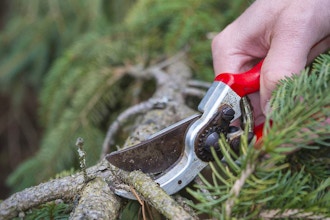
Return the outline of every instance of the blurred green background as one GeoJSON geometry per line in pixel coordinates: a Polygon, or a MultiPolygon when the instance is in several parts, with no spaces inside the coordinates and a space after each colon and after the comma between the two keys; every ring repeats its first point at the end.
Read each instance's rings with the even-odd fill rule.
{"type": "Polygon", "coordinates": [[[108,126],[116,117],[124,109],[146,98],[152,87],[146,82],[140,82],[121,71],[127,67],[138,64],[146,66],[177,53],[186,48],[189,63],[195,78],[209,81],[213,80],[213,75],[209,33],[217,33],[240,14],[252,2],[245,0],[186,0],[182,1],[172,0],[46,0],[7,0],[0,2],[0,167],[0,199],[4,199],[11,193],[46,180],[66,170],[70,172],[76,170],[78,164],[74,144],[77,137],[81,136],[85,138],[88,164],[95,164],[99,158],[101,146],[108,126]]]}

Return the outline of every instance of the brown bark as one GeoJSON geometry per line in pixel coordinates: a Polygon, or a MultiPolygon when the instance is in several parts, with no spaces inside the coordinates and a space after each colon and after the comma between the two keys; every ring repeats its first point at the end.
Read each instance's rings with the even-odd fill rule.
{"type": "Polygon", "coordinates": [[[77,206],[74,211],[70,217],[70,219],[107,219],[112,220],[117,218],[121,204],[120,199],[111,192],[109,187],[105,181],[98,177],[89,182],[83,189],[80,195],[81,197],[77,206]]]}
{"type": "MultiPolygon", "coordinates": [[[[28,188],[20,192],[15,193],[7,199],[0,203],[0,219],[9,219],[17,216],[20,212],[29,210],[29,209],[54,200],[61,199],[65,201],[70,201],[77,196],[82,191],[86,184],[84,180],[84,175],[81,173],[69,176],[58,179],[51,180],[45,183],[40,184],[36,186],[28,188]]],[[[105,179],[108,181],[113,181],[114,178],[109,170],[109,165],[107,161],[103,160],[101,162],[87,170],[88,177],[92,180],[97,177],[105,179]]],[[[113,204],[112,206],[116,207],[118,204],[113,204]]]]}
{"type": "Polygon", "coordinates": [[[169,219],[183,220],[194,219],[191,215],[184,210],[176,201],[163,190],[159,186],[156,182],[154,182],[151,178],[140,171],[126,172],[115,167],[112,167],[112,171],[114,172],[115,176],[119,176],[123,181],[133,187],[138,193],[141,197],[155,208],[162,214],[169,219]]]}

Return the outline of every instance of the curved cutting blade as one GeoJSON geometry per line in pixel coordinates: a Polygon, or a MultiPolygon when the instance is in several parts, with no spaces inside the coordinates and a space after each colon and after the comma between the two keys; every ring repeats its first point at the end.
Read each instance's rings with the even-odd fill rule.
{"type": "Polygon", "coordinates": [[[185,146],[185,135],[186,131],[190,124],[200,117],[200,115],[195,115],[176,123],[171,126],[166,128],[155,134],[149,139],[129,148],[118,151],[112,153],[107,155],[106,158],[111,164],[119,168],[127,171],[140,170],[145,173],[152,174],[157,174],[161,173],[177,163],[184,152],[185,146]]]}

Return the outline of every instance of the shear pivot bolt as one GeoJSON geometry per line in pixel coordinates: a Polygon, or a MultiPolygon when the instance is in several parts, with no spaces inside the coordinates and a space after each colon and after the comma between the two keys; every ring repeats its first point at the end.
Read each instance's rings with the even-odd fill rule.
{"type": "Polygon", "coordinates": [[[227,107],[223,109],[223,113],[222,118],[226,121],[230,121],[234,118],[235,112],[232,108],[228,107],[227,107]]]}
{"type": "Polygon", "coordinates": [[[206,139],[205,142],[205,150],[206,148],[209,152],[211,150],[209,149],[213,146],[216,150],[219,146],[218,142],[219,138],[219,134],[216,132],[211,133],[206,139]]]}

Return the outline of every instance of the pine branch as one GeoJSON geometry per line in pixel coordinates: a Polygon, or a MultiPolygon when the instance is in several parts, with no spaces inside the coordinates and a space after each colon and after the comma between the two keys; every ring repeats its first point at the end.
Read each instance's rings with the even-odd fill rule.
{"type": "Polygon", "coordinates": [[[81,16],[72,19],[72,14],[76,9],[75,5],[68,4],[57,0],[49,2],[49,1],[34,0],[28,4],[13,0],[8,3],[9,7],[8,19],[5,23],[4,29],[0,36],[0,40],[4,46],[0,52],[1,60],[1,75],[8,80],[6,85],[7,89],[14,89],[15,80],[22,76],[25,80],[23,86],[32,85],[36,90],[40,90],[41,81],[43,76],[49,65],[50,58],[58,56],[62,52],[63,48],[68,47],[75,39],[78,36],[87,29],[93,30],[96,26],[95,24],[103,19],[104,14],[96,12],[100,9],[100,1],[96,1],[92,4],[85,0],[83,4],[89,4],[84,10],[81,16]],[[72,21],[64,24],[58,21],[72,21]],[[80,21],[84,26],[80,25],[80,21]]]}
{"type": "MultiPolygon", "coordinates": [[[[92,41],[94,46],[95,34],[90,37],[86,37],[87,39],[76,45],[68,51],[67,55],[54,66],[54,72],[50,72],[48,84],[52,84],[44,92],[44,112],[45,122],[49,127],[45,134],[41,148],[37,155],[21,165],[8,179],[9,185],[16,185],[18,190],[28,186],[35,185],[36,183],[47,179],[64,169],[74,166],[72,158],[76,157],[73,149],[67,147],[67,143],[72,143],[72,137],[81,136],[88,140],[102,140],[103,134],[99,128],[99,124],[102,123],[108,113],[110,107],[114,108],[120,99],[117,93],[120,81],[126,74],[126,68],[104,68],[102,62],[106,62],[108,55],[105,56],[104,51],[95,48],[95,54],[89,53],[88,56],[82,55],[86,48],[91,46],[92,41]],[[93,61],[93,65],[88,63],[92,61],[90,56],[94,57],[103,56],[103,59],[98,59],[93,61]],[[32,179],[28,176],[31,170],[34,170],[36,178],[32,179]],[[71,62],[68,56],[77,56],[77,62],[71,62]],[[71,68],[72,72],[69,74],[62,74],[69,72],[71,68]],[[83,65],[89,64],[88,68],[83,65]]],[[[99,158],[99,148],[88,147],[85,149],[89,157],[88,164],[95,163],[99,158]]],[[[107,44],[102,41],[103,38],[97,38],[99,41],[99,45],[105,48],[107,44]]],[[[94,144],[99,147],[99,142],[94,144]]]]}
{"type": "Polygon", "coordinates": [[[330,127],[323,123],[330,117],[330,97],[324,94],[329,94],[330,90],[329,86],[330,80],[329,68],[330,64],[329,54],[318,57],[317,61],[310,72],[308,68],[299,75],[294,75],[290,78],[281,81],[279,87],[275,92],[271,104],[273,111],[269,118],[272,118],[273,122],[270,128],[268,124],[267,134],[264,139],[264,145],[267,151],[280,150],[288,151],[293,149],[288,148],[294,143],[294,147],[308,148],[312,147],[315,141],[326,143],[327,136],[330,132],[330,127]]]}
{"type": "Polygon", "coordinates": [[[233,205],[234,207],[235,200],[238,196],[244,185],[246,181],[255,170],[255,164],[249,163],[246,168],[247,169],[244,169],[240,175],[240,178],[236,180],[229,193],[230,198],[225,202],[225,205],[226,215],[228,219],[231,217],[232,211],[233,205]]]}
{"type": "Polygon", "coordinates": [[[330,151],[328,140],[330,129],[330,125],[326,121],[330,116],[329,106],[330,100],[328,95],[330,91],[330,53],[319,57],[310,71],[305,69],[299,76],[295,75],[282,81],[273,95],[272,102],[273,111],[268,120],[272,119],[272,127],[267,120],[264,130],[263,141],[256,143],[262,145],[261,150],[253,149],[253,142],[250,147],[247,142],[247,134],[242,136],[239,160],[235,161],[237,157],[232,151],[226,141],[221,139],[219,143],[224,156],[225,163],[216,158],[216,164],[210,164],[213,177],[212,181],[202,178],[205,186],[196,186],[198,190],[189,192],[200,202],[192,205],[198,210],[216,218],[238,218],[251,219],[260,217],[265,218],[326,218],[330,216],[329,210],[330,186],[329,170],[330,164],[328,158],[330,151]],[[204,190],[208,190],[208,196],[200,192],[204,190]]]}
{"type": "Polygon", "coordinates": [[[150,0],[145,0],[141,1],[137,1],[135,5],[130,10],[123,24],[139,38],[141,37],[145,43],[143,48],[148,52],[148,57],[154,57],[159,55],[159,53],[172,53],[181,50],[182,48],[189,47],[188,57],[194,70],[201,79],[212,81],[214,75],[212,65],[212,60],[210,48],[211,41],[207,38],[207,33],[212,32],[219,32],[219,28],[223,27],[232,21],[235,17],[245,10],[248,2],[241,0],[229,1],[206,0],[202,1],[196,0],[188,0],[180,2],[173,0],[167,2],[150,0]],[[160,44],[159,39],[164,39],[160,44]],[[172,16],[173,12],[177,16],[172,16]]]}

